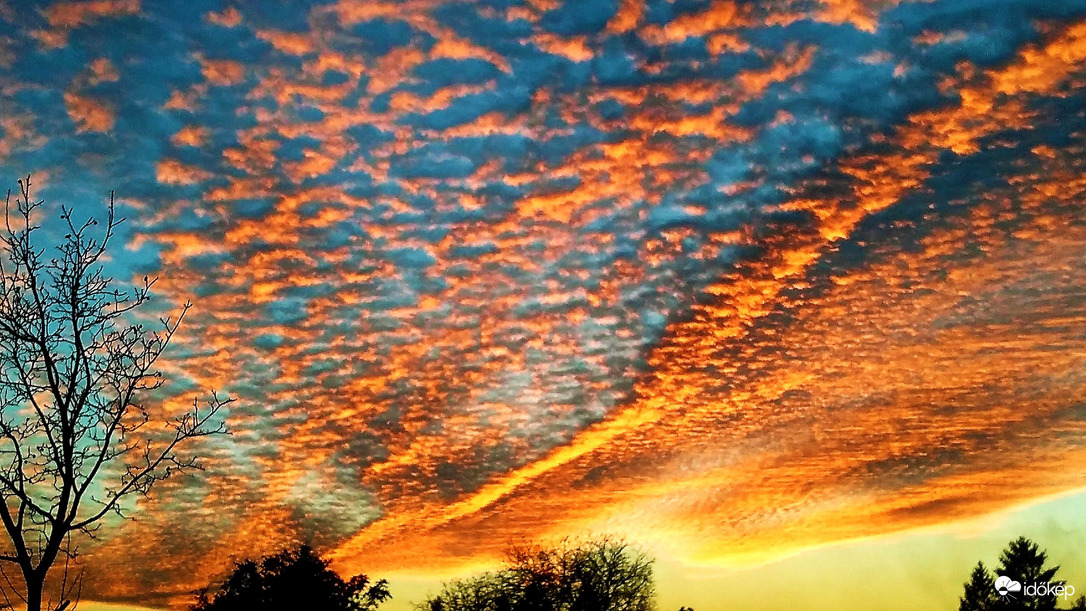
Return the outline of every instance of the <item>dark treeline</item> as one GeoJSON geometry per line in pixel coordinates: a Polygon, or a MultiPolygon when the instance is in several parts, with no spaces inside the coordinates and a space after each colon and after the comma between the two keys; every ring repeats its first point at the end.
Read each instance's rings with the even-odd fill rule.
{"type": "MultiPolygon", "coordinates": [[[[446,582],[440,591],[413,605],[416,611],[656,611],[653,560],[621,541],[608,538],[578,543],[566,541],[552,547],[525,544],[511,547],[502,568],[475,577],[446,582]]],[[[260,559],[240,562],[216,590],[199,591],[191,611],[289,611],[305,608],[315,611],[374,611],[391,596],[384,579],[372,583],[366,575],[357,575],[345,581],[329,567],[329,562],[305,545],[260,559]]],[[[1007,544],[992,572],[981,561],[973,568],[960,599],[957,611],[1053,611],[1064,609],[1086,611],[1086,597],[1058,578],[1059,566],[1047,566],[1048,554],[1033,542],[1021,536],[1007,544]]],[[[694,611],[685,605],[677,611],[694,611]]]]}
{"type": "MultiPolygon", "coordinates": [[[[566,541],[554,547],[524,544],[510,548],[503,568],[472,578],[447,582],[440,591],[415,605],[416,611],[656,611],[654,577],[651,559],[621,541],[606,538],[582,543],[566,541]]],[[[329,562],[306,545],[257,560],[248,560],[236,564],[233,570],[217,588],[199,591],[191,611],[282,611],[302,609],[317,611],[372,611],[391,596],[384,580],[373,582],[365,575],[357,575],[346,581],[330,569],[329,562]]],[[[679,611],[694,611],[685,606],[679,611]]]]}

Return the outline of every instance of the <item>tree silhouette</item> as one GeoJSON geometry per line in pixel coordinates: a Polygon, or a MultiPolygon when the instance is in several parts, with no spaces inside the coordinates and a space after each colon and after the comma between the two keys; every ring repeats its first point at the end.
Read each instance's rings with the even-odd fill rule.
{"type": "Polygon", "coordinates": [[[445,584],[441,593],[416,605],[417,611],[512,611],[522,609],[523,593],[508,572],[497,572],[485,574],[474,578],[453,581],[445,584]]]}
{"type": "Polygon", "coordinates": [[[654,608],[655,585],[653,581],[652,562],[642,555],[634,552],[622,543],[609,542],[573,554],[572,573],[573,594],[570,607],[571,611],[595,611],[599,610],[646,611],[654,608]]]}
{"type": "Polygon", "coordinates": [[[528,545],[515,546],[509,552],[505,569],[474,578],[447,583],[441,592],[417,605],[417,611],[651,611],[655,609],[652,561],[620,541],[604,539],[575,546],[567,541],[554,548],[528,545]]]}
{"type": "Polygon", "coordinates": [[[965,590],[959,605],[959,611],[990,611],[994,608],[997,598],[993,579],[982,562],[978,562],[970,575],[970,579],[965,585],[965,590]]]}
{"type": "MultiPolygon", "coordinates": [[[[1009,577],[1023,585],[1046,583],[1053,585],[1063,585],[1063,582],[1053,581],[1059,567],[1045,568],[1047,554],[1035,543],[1023,537],[1019,537],[1010,543],[1001,555],[997,574],[1009,577]]],[[[1019,597],[1001,597],[995,609],[1022,609],[1050,611],[1057,608],[1057,597],[1050,593],[1029,595],[1024,590],[1019,597]]]]}
{"type": "Polygon", "coordinates": [[[317,611],[371,611],[391,597],[385,579],[371,585],[366,575],[357,575],[346,581],[330,568],[329,563],[308,546],[302,546],[294,550],[285,550],[257,561],[247,560],[236,564],[234,570],[210,598],[206,589],[197,593],[197,602],[191,607],[193,611],[295,611],[302,609],[317,611]]]}
{"type": "MultiPolygon", "coordinates": [[[[965,583],[963,595],[960,599],[959,611],[994,611],[1027,610],[1050,611],[1057,609],[1058,595],[1050,590],[1066,583],[1054,579],[1060,566],[1046,567],[1047,555],[1037,544],[1024,537],[1019,537],[1008,544],[1001,554],[998,566],[994,573],[987,570],[982,562],[978,562],[971,573],[969,581],[965,583]],[[1002,582],[1006,587],[1010,581],[1018,585],[1001,592],[997,589],[1002,582]]],[[[1076,601],[1075,605],[1086,605],[1086,601],[1076,601]]]]}
{"type": "Polygon", "coordinates": [[[70,211],[62,208],[60,216],[67,233],[47,256],[36,221],[42,201],[32,200],[29,175],[14,202],[7,192],[4,227],[0,231],[0,497],[0,519],[8,539],[0,547],[0,572],[6,585],[0,592],[9,606],[12,592],[31,611],[40,611],[48,572],[59,561],[63,573],[56,587],[60,600],[46,602],[50,609],[65,609],[78,594],[81,574],[69,575],[80,534],[92,536],[109,513],[122,514],[122,500],[132,494],[146,494],[157,481],[199,465],[195,457],[183,457],[178,450],[191,439],[226,431],[215,419],[220,408],[231,401],[213,396],[203,407],[194,399],[192,410],[171,420],[163,428],[145,427],[149,420],[143,395],[163,382],[154,365],[170,341],[191,304],[186,304],[177,318],[163,318],[157,332],[132,321],[139,308],[149,302],[153,278],[131,289],[117,289],[101,269],[108,247],[122,219],[116,218],[111,194],[105,226],[98,230],[98,221],[74,222],[70,211]],[[19,569],[18,577],[4,571],[5,564],[19,569]]]}

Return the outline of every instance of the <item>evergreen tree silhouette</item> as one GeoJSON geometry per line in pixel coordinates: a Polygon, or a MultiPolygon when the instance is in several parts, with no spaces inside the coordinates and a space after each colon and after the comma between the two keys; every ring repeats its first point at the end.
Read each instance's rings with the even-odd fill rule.
{"type": "Polygon", "coordinates": [[[1024,537],[1019,537],[1010,543],[1001,555],[997,575],[1009,577],[1022,585],[1023,591],[998,598],[995,610],[1011,610],[1052,611],[1057,608],[1057,597],[1053,594],[1035,595],[1031,596],[1026,594],[1027,585],[1036,584],[1061,585],[1065,582],[1053,580],[1060,566],[1046,568],[1047,553],[1035,543],[1024,537]]]}
{"type": "MultiPolygon", "coordinates": [[[[959,611],[1055,611],[1063,598],[1050,591],[1067,584],[1055,578],[1060,566],[1046,567],[1047,553],[1032,541],[1024,537],[1019,537],[1009,543],[1002,552],[996,570],[989,572],[981,561],[972,570],[969,580],[965,583],[963,596],[959,600],[959,611]],[[1018,584],[1013,588],[1009,588],[1001,595],[995,586],[1004,577],[1018,584]]],[[[1071,609],[1086,611],[1086,598],[1081,597],[1072,604],[1071,609]]]]}
{"type": "Polygon", "coordinates": [[[969,581],[965,585],[964,593],[960,600],[959,611],[993,611],[997,598],[993,578],[982,562],[978,562],[971,573],[969,581]]]}

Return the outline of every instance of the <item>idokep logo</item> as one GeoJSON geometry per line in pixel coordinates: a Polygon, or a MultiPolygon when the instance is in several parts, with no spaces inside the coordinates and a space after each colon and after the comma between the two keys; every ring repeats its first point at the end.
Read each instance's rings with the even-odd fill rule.
{"type": "Polygon", "coordinates": [[[1021,593],[1027,597],[1046,596],[1061,596],[1066,600],[1075,594],[1075,587],[1059,582],[1055,584],[1047,582],[1027,584],[1024,588],[1021,583],[1006,576],[999,576],[994,583],[995,588],[1001,597],[1015,598],[1014,593],[1021,593]]]}
{"type": "Polygon", "coordinates": [[[999,576],[995,581],[995,587],[1000,596],[1009,596],[1013,597],[1013,592],[1020,592],[1022,589],[1021,583],[1013,580],[1009,577],[1005,576],[999,576]]]}

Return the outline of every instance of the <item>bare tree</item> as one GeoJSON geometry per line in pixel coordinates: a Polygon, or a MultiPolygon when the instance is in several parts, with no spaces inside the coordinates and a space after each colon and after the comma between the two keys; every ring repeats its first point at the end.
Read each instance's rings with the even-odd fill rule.
{"type": "Polygon", "coordinates": [[[440,593],[430,597],[415,606],[416,611],[654,611],[656,607],[652,560],[621,540],[604,537],[579,543],[565,539],[554,547],[523,543],[512,546],[508,553],[506,568],[469,579],[447,582],[440,593]]]}
{"type": "Polygon", "coordinates": [[[146,495],[155,483],[178,472],[202,467],[195,456],[183,456],[178,449],[192,439],[226,432],[216,413],[230,401],[214,394],[206,401],[193,400],[192,410],[166,421],[164,427],[148,426],[150,418],[143,401],[146,393],[162,385],[162,375],[154,367],[192,303],[186,303],[176,318],[166,317],[149,329],[136,321],[137,309],[148,303],[155,280],[145,277],[142,286],[119,290],[103,272],[106,250],[123,219],[115,216],[112,192],[104,229],[94,219],[75,223],[70,210],[62,208],[60,217],[67,232],[47,258],[40,225],[35,224],[42,202],[31,200],[30,176],[19,182],[20,196],[14,201],[8,191],[0,257],[0,518],[10,541],[0,548],[0,591],[9,606],[12,594],[24,602],[28,611],[41,611],[47,574],[56,565],[64,571],[58,583],[51,582],[50,591],[59,594],[57,601],[47,601],[46,609],[65,610],[79,594],[81,572],[70,571],[80,535],[93,537],[107,515],[124,515],[126,498],[138,494],[146,495]],[[20,573],[12,576],[2,567],[14,565],[20,573]]]}

